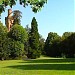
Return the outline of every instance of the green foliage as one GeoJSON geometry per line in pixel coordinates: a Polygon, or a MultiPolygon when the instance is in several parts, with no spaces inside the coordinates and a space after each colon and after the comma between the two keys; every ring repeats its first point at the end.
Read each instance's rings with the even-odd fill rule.
{"type": "Polygon", "coordinates": [[[0,37],[2,34],[2,37],[3,35],[4,37],[7,32],[7,28],[4,26],[3,25],[0,20],[0,37]]]}
{"type": "Polygon", "coordinates": [[[56,33],[50,32],[48,35],[47,39],[46,40],[44,50],[45,50],[45,54],[49,56],[56,57],[61,55],[60,51],[59,44],[61,40],[61,37],[56,33]]]}
{"type": "Polygon", "coordinates": [[[7,28],[4,26],[3,25],[0,21],[0,59],[3,60],[4,60],[4,57],[6,57],[6,51],[5,51],[3,46],[5,42],[7,35],[7,28]]]}
{"type": "Polygon", "coordinates": [[[62,49],[61,47],[62,52],[65,56],[66,57],[71,58],[75,57],[74,54],[75,56],[75,48],[74,50],[75,42],[75,33],[71,33],[71,35],[69,32],[69,36],[64,39],[61,43],[61,45],[62,49]]]}
{"type": "Polygon", "coordinates": [[[16,25],[13,26],[8,34],[8,37],[12,39],[9,39],[10,41],[7,46],[7,49],[9,45],[9,49],[10,53],[9,57],[14,59],[15,58],[22,57],[22,56],[24,53],[24,44],[27,40],[28,39],[28,35],[26,31],[26,29],[25,29],[21,26],[16,24],[16,25]]]}
{"type": "Polygon", "coordinates": [[[36,58],[40,56],[39,43],[39,35],[37,26],[37,22],[34,16],[31,23],[31,30],[29,34],[29,48],[27,56],[29,58],[36,58]]]}
{"type": "Polygon", "coordinates": [[[22,57],[22,56],[24,49],[24,45],[21,43],[17,41],[13,41],[13,43],[12,41],[10,45],[12,45],[11,50],[10,57],[14,58],[18,57],[22,57]]]}
{"type": "Polygon", "coordinates": [[[24,51],[24,44],[21,43],[21,42],[13,40],[14,39],[8,38],[7,39],[4,44],[4,50],[7,51],[8,57],[7,59],[12,59],[21,58],[24,51]]]}
{"type": "Polygon", "coordinates": [[[28,36],[29,34],[31,30],[32,29],[28,26],[30,25],[26,25],[25,29],[26,29],[28,36]]]}
{"type": "MultiPolygon", "coordinates": [[[[47,4],[47,0],[19,0],[19,3],[21,6],[22,4],[24,8],[25,7],[29,5],[31,6],[32,10],[32,11],[36,13],[38,11],[43,7],[46,2],[47,4]]],[[[5,12],[5,8],[9,5],[11,7],[15,5],[16,5],[16,3],[18,0],[0,0],[0,15],[4,10],[5,12]]]]}
{"type": "Polygon", "coordinates": [[[24,47],[25,55],[29,54],[28,53],[29,47],[29,34],[31,30],[32,29],[28,27],[30,26],[26,25],[25,29],[28,35],[28,38],[26,42],[25,40],[24,47]]]}
{"type": "Polygon", "coordinates": [[[64,32],[62,36],[62,40],[63,40],[70,36],[73,32],[64,32]]]}
{"type": "Polygon", "coordinates": [[[47,39],[46,40],[44,50],[45,50],[45,54],[48,56],[54,57],[58,57],[61,56],[59,57],[73,58],[75,57],[75,48],[74,50],[75,42],[75,33],[73,32],[67,32],[63,33],[62,37],[58,36],[56,33],[50,32],[48,35],[47,39]]]}
{"type": "Polygon", "coordinates": [[[7,28],[5,26],[4,27],[2,23],[0,23],[0,58],[1,60],[13,58],[11,59],[20,58],[21,58],[24,51],[24,44],[23,44],[27,39],[28,36],[26,31],[22,26],[18,25],[14,25],[10,31],[11,32],[7,32],[7,28]]]}
{"type": "Polygon", "coordinates": [[[16,25],[13,26],[8,34],[9,37],[15,39],[13,40],[19,41],[23,43],[27,40],[28,36],[26,30],[21,26],[16,24],[16,25]]]}
{"type": "Polygon", "coordinates": [[[39,36],[39,50],[41,51],[41,55],[42,54],[46,53],[44,51],[45,40],[39,33],[40,38],[39,36]]]}
{"type": "Polygon", "coordinates": [[[20,19],[22,18],[22,14],[21,16],[22,12],[18,10],[14,10],[16,11],[13,11],[13,16],[14,20],[13,25],[17,24],[20,25],[21,23],[20,24],[21,20],[20,19]]]}

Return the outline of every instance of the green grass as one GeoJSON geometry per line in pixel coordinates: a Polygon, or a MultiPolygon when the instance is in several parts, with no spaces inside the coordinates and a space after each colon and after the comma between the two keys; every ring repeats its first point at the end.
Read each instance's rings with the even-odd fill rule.
{"type": "Polygon", "coordinates": [[[56,58],[42,57],[42,58],[34,60],[12,60],[0,61],[0,75],[75,75],[75,59],[68,59],[56,58]]]}

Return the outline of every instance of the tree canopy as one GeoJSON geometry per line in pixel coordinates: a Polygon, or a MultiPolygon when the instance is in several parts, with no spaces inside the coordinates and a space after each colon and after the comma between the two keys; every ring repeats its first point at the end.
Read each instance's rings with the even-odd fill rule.
{"type": "Polygon", "coordinates": [[[26,30],[20,25],[16,25],[18,24],[14,25],[8,34],[9,37],[14,39],[15,40],[19,41],[23,43],[26,41],[28,36],[26,30]]]}
{"type": "Polygon", "coordinates": [[[46,55],[51,56],[55,56],[53,57],[58,56],[59,56],[60,53],[59,48],[59,44],[61,40],[61,37],[56,33],[50,32],[48,35],[47,39],[46,40],[44,49],[46,54],[46,55]]]}
{"type": "Polygon", "coordinates": [[[13,16],[14,20],[13,25],[17,24],[20,25],[21,23],[20,24],[22,16],[22,12],[18,10],[14,10],[16,11],[13,11],[13,16]]]}
{"type": "Polygon", "coordinates": [[[3,60],[4,56],[5,58],[7,53],[5,51],[3,46],[5,42],[7,34],[7,28],[4,26],[3,25],[0,21],[0,59],[3,60]]]}
{"type": "Polygon", "coordinates": [[[29,58],[36,58],[40,57],[39,42],[39,39],[38,26],[37,22],[34,16],[31,23],[31,30],[29,34],[29,48],[27,56],[29,58]]]}
{"type": "MultiPolygon", "coordinates": [[[[31,7],[33,12],[37,13],[37,11],[38,11],[43,7],[46,2],[47,4],[47,0],[19,0],[19,4],[23,6],[24,7],[28,6],[29,4],[31,7]]],[[[18,0],[0,0],[0,15],[4,10],[5,12],[5,8],[8,6],[10,6],[12,9],[12,6],[16,5],[16,4],[18,0]]]]}

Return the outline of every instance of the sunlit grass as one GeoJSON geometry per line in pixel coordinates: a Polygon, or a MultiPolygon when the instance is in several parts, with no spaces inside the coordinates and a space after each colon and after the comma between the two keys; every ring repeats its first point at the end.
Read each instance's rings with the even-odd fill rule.
{"type": "Polygon", "coordinates": [[[42,57],[40,59],[32,60],[12,60],[0,61],[0,75],[75,75],[75,59],[66,59],[58,58],[60,59],[57,58],[56,60],[56,58],[42,57]]]}

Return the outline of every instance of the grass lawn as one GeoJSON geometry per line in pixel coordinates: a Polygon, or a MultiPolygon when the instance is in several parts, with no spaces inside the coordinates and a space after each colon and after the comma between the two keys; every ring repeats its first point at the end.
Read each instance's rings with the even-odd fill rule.
{"type": "Polygon", "coordinates": [[[69,59],[55,58],[48,58],[44,57],[39,59],[33,60],[12,60],[0,61],[0,75],[75,75],[75,59],[69,59]]]}

